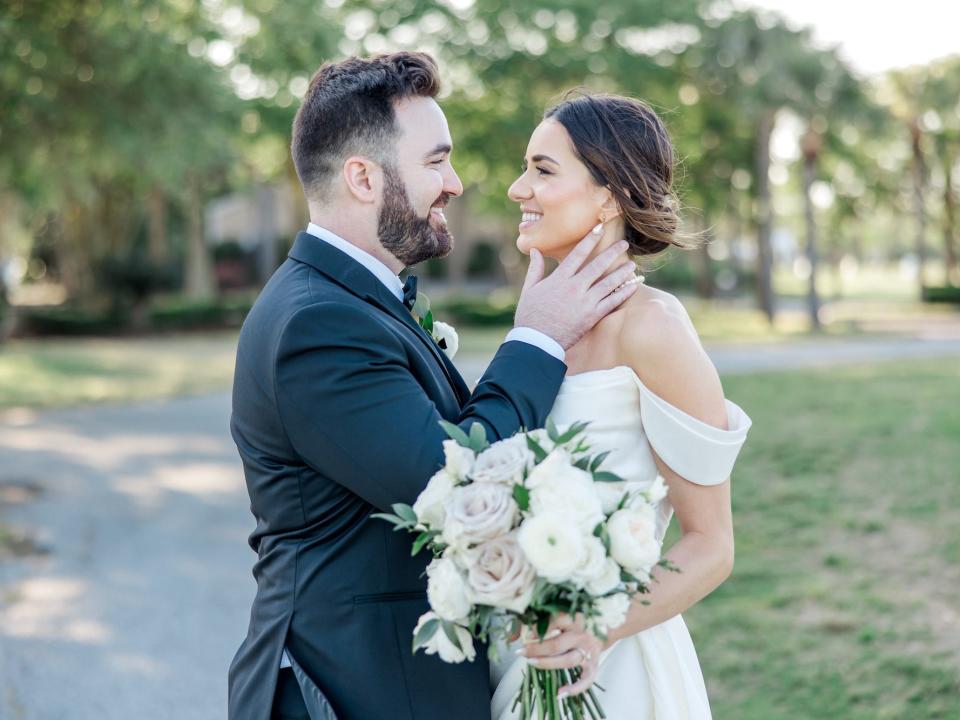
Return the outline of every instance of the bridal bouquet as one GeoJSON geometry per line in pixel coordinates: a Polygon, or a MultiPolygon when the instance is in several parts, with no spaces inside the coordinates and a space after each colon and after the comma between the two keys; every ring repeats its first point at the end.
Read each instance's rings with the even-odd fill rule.
{"type": "MultiPolygon", "coordinates": [[[[427,594],[431,610],[421,617],[414,631],[413,647],[452,663],[475,659],[474,639],[488,644],[493,655],[497,639],[506,642],[522,630],[544,636],[556,614],[582,615],[589,631],[601,638],[624,621],[633,595],[647,591],[653,566],[668,566],[655,535],[655,506],[667,493],[661,478],[643,491],[633,489],[616,474],[600,469],[609,452],[591,454],[583,434],[588,424],[578,422],[562,432],[552,424],[489,445],[483,425],[474,422],[469,435],[453,424],[443,422],[450,439],[444,442],[446,465],[432,477],[413,505],[395,504],[392,513],[374,515],[393,523],[394,529],[414,532],[413,555],[427,548],[435,557],[427,569],[427,594]]],[[[605,718],[594,691],[558,700],[556,691],[580,677],[581,670],[544,670],[527,667],[515,704],[523,718],[605,718]]]]}

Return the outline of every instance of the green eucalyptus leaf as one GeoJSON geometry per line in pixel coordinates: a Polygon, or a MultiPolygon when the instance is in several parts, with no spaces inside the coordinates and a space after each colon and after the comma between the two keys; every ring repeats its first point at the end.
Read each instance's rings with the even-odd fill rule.
{"type": "Polygon", "coordinates": [[[463,648],[455,628],[455,624],[444,620],[442,623],[443,630],[452,644],[463,653],[463,648]]]}
{"type": "Polygon", "coordinates": [[[517,503],[521,511],[527,511],[529,507],[530,494],[528,489],[522,485],[516,483],[513,488],[513,496],[517,503]]]}
{"type": "Polygon", "coordinates": [[[479,422],[475,422],[470,426],[469,440],[470,446],[477,454],[486,449],[489,445],[487,438],[486,430],[483,424],[479,422]]]}
{"type": "Polygon", "coordinates": [[[399,517],[406,522],[416,524],[418,521],[417,515],[411,506],[401,503],[397,503],[392,505],[393,512],[399,517]]]}
{"type": "Polygon", "coordinates": [[[449,437],[457,442],[461,446],[469,448],[471,447],[471,443],[470,439],[462,429],[456,425],[445,420],[441,420],[439,424],[446,432],[449,437]]]}
{"type": "Polygon", "coordinates": [[[614,473],[606,471],[598,471],[593,473],[593,478],[595,482],[623,482],[623,478],[614,473]]]}
{"type": "Polygon", "coordinates": [[[533,452],[537,463],[541,462],[547,457],[547,453],[537,441],[528,435],[527,434],[526,439],[528,448],[533,452]]]}
{"type": "Polygon", "coordinates": [[[441,621],[437,618],[432,618],[423,624],[413,637],[413,649],[414,653],[420,647],[426,644],[431,639],[438,629],[441,621]]]}

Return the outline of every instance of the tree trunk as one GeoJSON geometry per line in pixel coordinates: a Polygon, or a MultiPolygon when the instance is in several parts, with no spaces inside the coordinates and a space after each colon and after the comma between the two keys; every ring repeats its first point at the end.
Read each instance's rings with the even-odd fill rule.
{"type": "Polygon", "coordinates": [[[817,287],[818,258],[816,244],[817,239],[815,214],[811,193],[812,186],[815,180],[817,158],[821,143],[819,136],[813,130],[808,130],[801,142],[803,153],[803,167],[804,215],[806,235],[806,245],[805,252],[809,266],[807,305],[812,330],[818,332],[822,329],[819,317],[820,303],[817,287]]]}
{"type": "Polygon", "coordinates": [[[755,152],[756,208],[755,213],[757,237],[757,298],[759,307],[765,314],[770,324],[774,324],[776,311],[772,279],[773,261],[771,242],[772,224],[772,207],[769,176],[770,154],[770,142],[775,123],[776,110],[767,110],[761,117],[757,128],[755,152]]]}
{"type": "Polygon", "coordinates": [[[960,285],[960,268],[958,262],[956,244],[956,209],[952,176],[953,164],[952,159],[945,150],[942,154],[944,165],[945,182],[944,187],[944,222],[945,284],[956,286],[960,285]]]}
{"type": "Polygon", "coordinates": [[[922,296],[926,281],[927,252],[925,239],[926,229],[926,215],[924,202],[925,166],[921,144],[922,134],[919,124],[919,119],[914,119],[910,126],[912,154],[912,169],[914,192],[914,212],[916,225],[915,249],[918,265],[918,277],[919,291],[922,296]]]}
{"type": "Polygon", "coordinates": [[[208,300],[214,296],[214,281],[209,253],[205,242],[203,216],[204,205],[201,181],[198,175],[194,173],[188,178],[188,188],[187,207],[188,223],[186,265],[184,274],[185,280],[185,291],[188,297],[195,300],[208,300]]]}
{"type": "Polygon", "coordinates": [[[155,184],[150,188],[148,196],[148,257],[153,265],[162,265],[167,261],[168,255],[167,228],[167,202],[162,188],[155,184]]]}
{"type": "Polygon", "coordinates": [[[704,223],[702,230],[703,241],[695,252],[697,272],[696,285],[697,296],[704,299],[712,299],[716,294],[716,289],[711,258],[708,251],[709,244],[715,240],[715,233],[709,224],[704,223]]]}

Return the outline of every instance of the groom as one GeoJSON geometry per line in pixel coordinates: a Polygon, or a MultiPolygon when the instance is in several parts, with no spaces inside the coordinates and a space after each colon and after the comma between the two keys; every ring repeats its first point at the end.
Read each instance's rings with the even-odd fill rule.
{"type": "Polygon", "coordinates": [[[263,291],[243,326],[238,347],[231,428],[242,459],[256,527],[248,542],[259,556],[254,568],[257,587],[248,633],[229,668],[229,720],[313,719],[366,720],[488,720],[490,696],[485,658],[453,666],[411,650],[413,625],[427,608],[424,573],[427,557],[410,557],[410,539],[369,516],[399,502],[410,504],[443,462],[441,418],[466,428],[479,421],[493,440],[543,425],[565,374],[564,351],[629,295],[602,277],[622,248],[614,247],[583,266],[599,238],[588,237],[554,273],[543,279],[543,259],[534,252],[513,328],[472,394],[445,355],[410,314],[416,284],[396,276],[405,267],[449,253],[453,244],[442,210],[463,188],[450,162],[452,143],[445,117],[434,100],[440,88],[436,64],[427,54],[402,53],[325,65],[312,80],[294,124],[292,152],[312,221],[263,291]]]}

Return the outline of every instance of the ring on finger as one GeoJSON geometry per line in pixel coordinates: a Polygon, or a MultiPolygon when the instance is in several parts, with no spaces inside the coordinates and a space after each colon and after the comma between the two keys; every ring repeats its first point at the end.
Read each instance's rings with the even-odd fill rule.
{"type": "Polygon", "coordinates": [[[587,651],[585,651],[581,648],[578,647],[573,649],[581,655],[582,661],[578,664],[583,665],[588,664],[591,658],[591,654],[587,651]]]}

